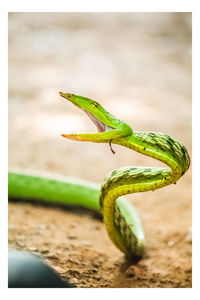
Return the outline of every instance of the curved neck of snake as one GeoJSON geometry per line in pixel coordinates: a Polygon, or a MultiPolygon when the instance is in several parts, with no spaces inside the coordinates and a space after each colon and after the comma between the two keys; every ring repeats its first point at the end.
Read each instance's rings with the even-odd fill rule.
{"type": "Polygon", "coordinates": [[[115,212],[115,203],[117,198],[123,195],[138,192],[152,191],[176,182],[183,174],[189,166],[189,157],[185,148],[179,143],[166,135],[149,133],[134,133],[127,137],[112,141],[114,144],[118,144],[154,158],[170,166],[165,168],[133,167],[126,167],[113,171],[106,177],[102,186],[100,197],[100,204],[104,219],[105,224],[109,235],[118,248],[125,252],[124,244],[122,240],[124,238],[117,231],[115,228],[114,216],[115,212]]]}

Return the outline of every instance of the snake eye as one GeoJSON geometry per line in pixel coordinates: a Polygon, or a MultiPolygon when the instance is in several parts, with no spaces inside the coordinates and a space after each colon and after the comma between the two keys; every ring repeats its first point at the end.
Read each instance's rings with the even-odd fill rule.
{"type": "Polygon", "coordinates": [[[93,102],[92,104],[93,106],[98,107],[97,103],[93,102]]]}

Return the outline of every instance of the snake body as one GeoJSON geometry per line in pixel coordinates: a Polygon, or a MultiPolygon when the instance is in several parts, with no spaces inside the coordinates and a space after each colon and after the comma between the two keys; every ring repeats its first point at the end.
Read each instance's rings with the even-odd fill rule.
{"type": "Polygon", "coordinates": [[[97,184],[85,181],[46,174],[40,174],[27,172],[23,172],[19,170],[10,170],[8,177],[8,189],[9,197],[15,198],[43,200],[49,202],[68,204],[84,206],[102,213],[105,225],[109,236],[115,245],[130,258],[137,258],[143,255],[145,248],[145,240],[144,233],[140,219],[135,209],[122,195],[153,190],[155,190],[176,182],[187,170],[190,164],[190,159],[186,148],[179,142],[173,138],[165,134],[153,132],[135,132],[127,124],[111,115],[97,102],[88,98],[67,93],[60,92],[60,95],[74,104],[84,111],[97,126],[98,133],[76,134],[62,134],[63,137],[74,140],[101,143],[117,144],[131,149],[145,155],[150,156],[166,164],[168,167],[163,168],[159,167],[124,167],[114,170],[107,175],[101,187],[97,184]]]}

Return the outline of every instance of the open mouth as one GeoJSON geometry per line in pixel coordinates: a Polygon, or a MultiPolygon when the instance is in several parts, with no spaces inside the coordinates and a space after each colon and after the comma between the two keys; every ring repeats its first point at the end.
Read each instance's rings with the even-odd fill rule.
{"type": "Polygon", "coordinates": [[[88,116],[92,122],[96,125],[97,131],[99,133],[105,132],[106,131],[113,130],[115,129],[111,127],[106,125],[103,123],[90,112],[89,112],[85,110],[84,111],[88,116]]]}
{"type": "MultiPolygon", "coordinates": [[[[112,140],[109,134],[107,135],[99,135],[98,134],[105,133],[105,132],[114,130],[116,129],[112,127],[108,125],[107,125],[103,122],[94,114],[88,110],[83,108],[75,100],[70,98],[74,95],[71,94],[59,92],[60,95],[71,102],[87,114],[90,119],[95,125],[97,129],[97,134],[93,134],[87,133],[89,134],[61,134],[62,137],[73,140],[80,141],[101,142],[108,142],[111,150],[114,155],[115,153],[115,152],[112,148],[111,144],[112,140]]],[[[103,115],[102,114],[102,119],[106,119],[107,118],[103,115]]],[[[94,101],[94,103],[91,103],[96,106],[94,101]]],[[[88,100],[92,101],[89,99],[88,99],[88,100]]]]}
{"type": "Polygon", "coordinates": [[[100,122],[99,118],[94,115],[94,114],[87,110],[83,108],[75,101],[72,98],[73,95],[68,93],[59,92],[60,96],[70,101],[81,110],[85,112],[93,123],[94,123],[97,129],[97,133],[102,133],[108,131],[116,129],[112,127],[105,124],[101,121],[100,122]]]}

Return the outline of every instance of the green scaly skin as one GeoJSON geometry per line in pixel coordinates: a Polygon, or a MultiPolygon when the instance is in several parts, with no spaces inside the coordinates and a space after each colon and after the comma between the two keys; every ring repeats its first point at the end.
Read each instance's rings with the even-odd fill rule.
{"type": "Polygon", "coordinates": [[[88,114],[97,127],[98,133],[74,134],[62,134],[63,137],[74,140],[81,141],[88,141],[98,143],[109,143],[121,145],[159,160],[169,166],[165,168],[145,167],[124,167],[113,171],[105,178],[101,188],[97,185],[89,182],[78,180],[74,180],[61,177],[53,177],[48,175],[41,175],[29,173],[23,173],[17,170],[9,171],[9,197],[29,199],[38,199],[50,202],[61,203],[85,206],[92,209],[101,211],[108,234],[115,245],[130,258],[137,258],[143,255],[145,246],[145,241],[143,229],[138,215],[134,208],[122,195],[159,189],[163,187],[176,182],[187,170],[190,164],[190,159],[186,149],[182,144],[166,134],[149,132],[134,132],[127,124],[111,115],[97,102],[88,98],[67,93],[60,92],[61,96],[68,100],[88,114]]]}

